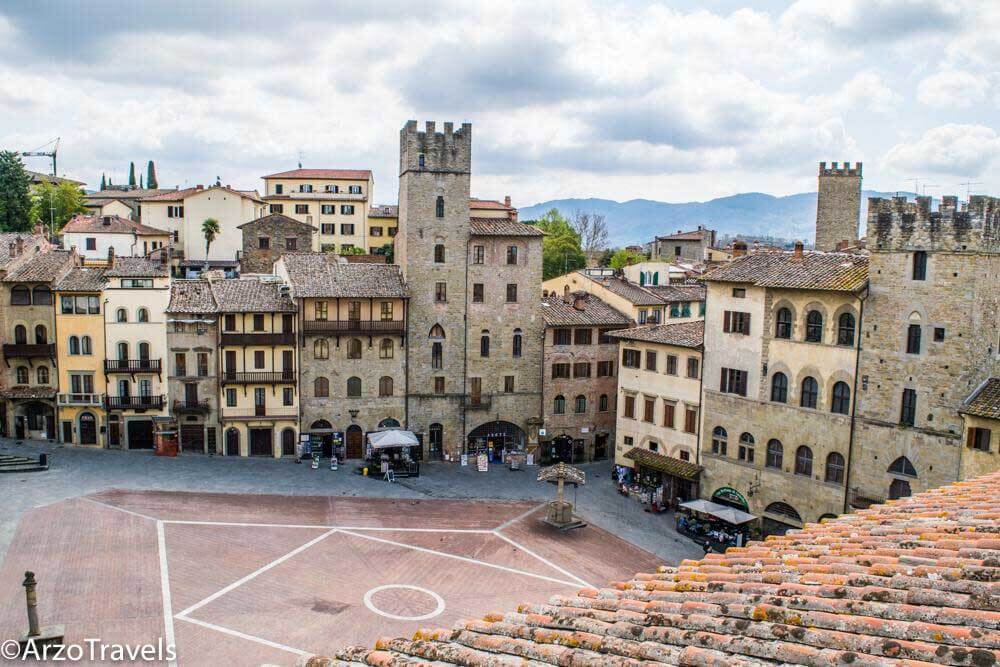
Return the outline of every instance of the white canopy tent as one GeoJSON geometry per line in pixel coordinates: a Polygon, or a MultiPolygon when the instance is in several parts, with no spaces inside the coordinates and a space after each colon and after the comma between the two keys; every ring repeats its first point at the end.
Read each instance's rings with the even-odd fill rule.
{"type": "Polygon", "coordinates": [[[368,439],[370,444],[373,449],[381,449],[395,447],[406,447],[419,445],[419,441],[411,431],[394,429],[382,431],[373,432],[368,435],[368,439]]]}
{"type": "Polygon", "coordinates": [[[729,506],[702,499],[685,502],[680,504],[680,507],[685,508],[715,517],[733,525],[739,525],[753,520],[758,517],[729,506]]]}

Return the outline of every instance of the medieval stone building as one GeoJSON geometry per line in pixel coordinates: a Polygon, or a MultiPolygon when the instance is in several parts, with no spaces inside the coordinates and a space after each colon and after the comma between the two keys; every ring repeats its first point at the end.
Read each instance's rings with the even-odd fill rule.
{"type": "Polygon", "coordinates": [[[242,233],[242,251],[239,258],[241,271],[245,273],[268,273],[272,271],[275,262],[288,252],[306,252],[311,250],[316,229],[313,225],[279,213],[272,213],[238,226],[242,233]]]}
{"type": "Polygon", "coordinates": [[[823,251],[831,251],[857,245],[861,198],[862,163],[857,162],[853,169],[847,161],[841,166],[835,161],[829,168],[825,162],[821,162],[819,166],[815,249],[823,251]]]}

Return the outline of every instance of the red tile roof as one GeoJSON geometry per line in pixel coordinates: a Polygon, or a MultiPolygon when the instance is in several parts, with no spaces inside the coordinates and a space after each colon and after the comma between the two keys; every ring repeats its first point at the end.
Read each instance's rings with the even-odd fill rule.
{"type": "Polygon", "coordinates": [[[380,639],[373,649],[356,647],[339,651],[337,658],[367,665],[447,664],[471,667],[493,665],[639,665],[742,666],[789,665],[876,667],[888,665],[997,665],[1000,657],[1000,473],[958,483],[767,539],[646,574],[604,589],[583,589],[575,595],[554,596],[547,604],[522,605],[517,610],[459,623],[451,630],[419,630],[412,639],[380,639]]]}
{"type": "Polygon", "coordinates": [[[1000,419],[1000,377],[990,377],[979,386],[965,401],[959,412],[975,416],[992,419],[1000,419]]]}
{"type": "Polygon", "coordinates": [[[495,200],[483,200],[472,198],[470,198],[470,209],[486,209],[505,210],[507,211],[514,210],[512,207],[495,200]]]}
{"type": "Polygon", "coordinates": [[[372,172],[368,170],[330,169],[302,169],[298,169],[266,175],[261,177],[265,179],[272,178],[303,179],[309,179],[313,178],[322,179],[359,180],[370,180],[372,172]]]}
{"type": "Polygon", "coordinates": [[[759,252],[738,257],[731,262],[722,265],[706,274],[704,279],[708,281],[748,283],[763,287],[857,292],[868,283],[869,256],[849,253],[809,251],[798,256],[793,252],[759,252]]]}
{"type": "Polygon", "coordinates": [[[60,233],[123,233],[143,235],[167,236],[171,233],[167,231],[143,225],[135,221],[120,217],[116,215],[111,216],[89,215],[75,215],[63,228],[60,233]],[[104,217],[109,218],[109,224],[104,224],[104,217]]]}
{"type": "Polygon", "coordinates": [[[215,186],[203,187],[199,186],[165,192],[147,197],[140,198],[140,202],[149,202],[180,201],[199,192],[205,192],[213,190],[224,190],[239,196],[262,202],[258,193],[252,190],[237,190],[227,186],[213,185],[215,186]]]}

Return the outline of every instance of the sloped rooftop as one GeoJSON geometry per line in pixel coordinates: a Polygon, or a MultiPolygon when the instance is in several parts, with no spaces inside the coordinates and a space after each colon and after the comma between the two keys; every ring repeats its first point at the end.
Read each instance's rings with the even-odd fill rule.
{"type": "Polygon", "coordinates": [[[747,283],[763,287],[841,291],[858,291],[867,283],[869,260],[865,255],[835,252],[803,252],[799,257],[793,252],[758,252],[742,256],[707,273],[703,279],[710,281],[747,283]]]}
{"type": "Polygon", "coordinates": [[[284,262],[290,280],[292,295],[296,298],[326,297],[405,298],[407,294],[399,266],[380,263],[345,263],[334,253],[285,253],[279,261],[284,262]]]}
{"type": "Polygon", "coordinates": [[[565,302],[561,295],[553,294],[542,299],[541,307],[543,317],[547,326],[572,326],[576,325],[585,326],[628,326],[631,322],[630,318],[611,307],[597,296],[584,292],[577,292],[570,295],[569,303],[565,302]]]}

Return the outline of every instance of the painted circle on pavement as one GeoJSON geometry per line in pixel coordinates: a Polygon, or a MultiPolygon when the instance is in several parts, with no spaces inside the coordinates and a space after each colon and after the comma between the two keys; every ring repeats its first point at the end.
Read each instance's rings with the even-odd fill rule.
{"type": "Polygon", "coordinates": [[[402,584],[389,584],[373,588],[366,592],[363,599],[365,606],[371,611],[381,616],[402,621],[411,621],[426,620],[440,615],[445,609],[445,603],[443,598],[435,592],[418,586],[402,584]],[[427,613],[416,615],[405,615],[390,613],[375,606],[373,599],[377,594],[384,591],[414,591],[431,597],[435,603],[435,608],[427,613]]]}

